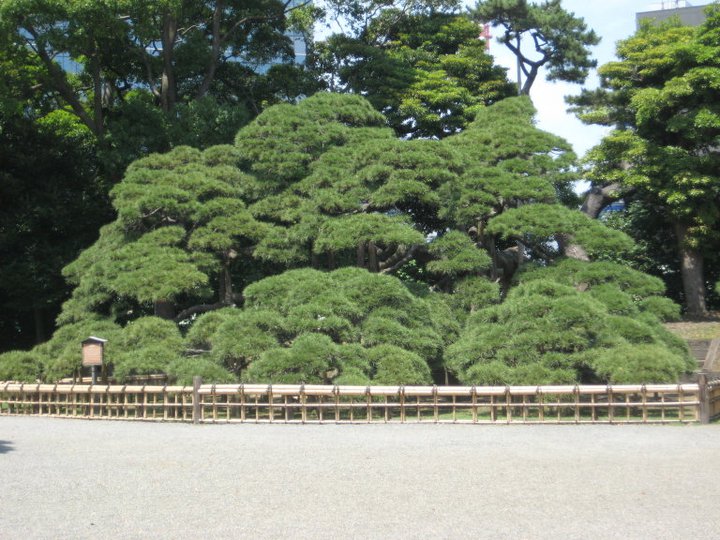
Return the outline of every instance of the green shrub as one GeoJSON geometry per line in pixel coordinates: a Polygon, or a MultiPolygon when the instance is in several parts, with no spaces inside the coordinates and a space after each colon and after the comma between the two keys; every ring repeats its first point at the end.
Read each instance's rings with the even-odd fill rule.
{"type": "MultiPolygon", "coordinates": [[[[510,290],[503,304],[483,309],[470,316],[458,339],[445,350],[445,362],[448,369],[464,384],[560,384],[606,380],[614,382],[676,381],[681,373],[692,370],[692,363],[685,345],[663,328],[654,314],[640,311],[630,294],[623,291],[612,279],[603,281],[590,272],[586,273],[598,280],[593,288],[574,287],[561,283],[567,276],[561,267],[560,280],[554,280],[550,269],[537,270],[531,279],[510,290]],[[649,351],[662,350],[664,354],[654,359],[649,351]],[[639,350],[634,356],[627,353],[635,347],[639,350]]],[[[627,288],[637,291],[655,289],[653,280],[645,281],[631,272],[629,277],[636,278],[627,288]]],[[[573,275],[581,274],[582,266],[572,262],[573,275]]]]}
{"type": "Polygon", "coordinates": [[[414,353],[392,345],[381,345],[368,349],[368,355],[370,362],[374,369],[373,384],[382,385],[417,385],[430,384],[432,380],[430,369],[420,356],[414,353]]]}
{"type": "Polygon", "coordinates": [[[336,365],[336,346],[330,338],[320,334],[303,334],[297,338],[289,348],[276,348],[268,350],[261,355],[260,359],[252,363],[248,369],[246,378],[248,382],[284,384],[320,384],[328,382],[328,375],[336,365]]]}
{"type": "Polygon", "coordinates": [[[136,375],[158,374],[167,373],[168,366],[178,359],[178,353],[169,349],[163,344],[145,346],[135,351],[130,350],[126,351],[119,355],[114,367],[114,377],[121,382],[125,382],[130,377],[136,375]]]}
{"type": "Polygon", "coordinates": [[[196,323],[200,329],[191,331],[194,340],[204,331],[210,337],[203,337],[212,345],[211,356],[229,370],[242,374],[241,379],[256,382],[308,383],[353,381],[363,384],[380,377],[384,384],[408,384],[406,380],[427,381],[431,367],[439,369],[444,346],[458,334],[459,326],[443,295],[424,291],[423,298],[415,296],[397,278],[371,273],[364,269],[348,267],[327,273],[311,269],[292,270],[257,282],[247,287],[245,309],[226,312],[224,322],[214,323],[215,333],[205,331],[211,326],[201,316],[196,323]],[[395,369],[385,361],[373,364],[369,352],[384,346],[395,347],[387,350],[399,365],[395,369]],[[424,367],[416,365],[418,358],[424,367]]]}
{"type": "Polygon", "coordinates": [[[195,320],[187,333],[186,337],[187,343],[190,347],[200,349],[211,349],[211,338],[216,332],[221,324],[230,316],[238,311],[236,308],[225,308],[217,311],[211,311],[202,315],[195,320]]]}
{"type": "Polygon", "coordinates": [[[186,358],[173,359],[167,366],[166,371],[170,381],[180,385],[192,385],[193,377],[198,376],[202,377],[204,384],[211,384],[234,383],[238,382],[236,377],[231,373],[216,363],[201,357],[186,358]]]}
{"type": "Polygon", "coordinates": [[[678,382],[680,376],[687,370],[688,366],[684,358],[658,345],[647,345],[628,344],[599,352],[591,361],[592,368],[602,380],[612,384],[666,383],[678,382]]]}
{"type": "Polygon", "coordinates": [[[652,296],[641,300],[638,304],[641,311],[653,314],[662,322],[668,322],[679,321],[681,318],[681,307],[670,299],[665,297],[652,296]]]}
{"type": "Polygon", "coordinates": [[[121,352],[113,353],[112,357],[108,357],[114,366],[114,376],[121,381],[126,380],[129,376],[161,373],[165,373],[170,363],[178,359],[184,350],[184,341],[177,326],[174,322],[155,317],[144,317],[129,323],[120,333],[115,350],[121,352]]]}
{"type": "Polygon", "coordinates": [[[41,379],[43,370],[43,363],[37,355],[28,351],[10,351],[0,355],[0,381],[35,382],[41,379]]]}
{"type": "Polygon", "coordinates": [[[86,319],[81,321],[59,327],[49,341],[40,345],[33,349],[33,353],[37,354],[45,366],[44,381],[52,382],[80,373],[82,366],[81,342],[91,336],[97,336],[108,340],[104,348],[105,359],[111,361],[116,352],[123,350],[119,340],[123,329],[111,321],[100,319],[86,319]]]}

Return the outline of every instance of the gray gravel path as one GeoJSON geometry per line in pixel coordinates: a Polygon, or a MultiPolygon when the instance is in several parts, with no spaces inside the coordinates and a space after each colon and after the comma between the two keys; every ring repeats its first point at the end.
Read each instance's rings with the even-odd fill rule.
{"type": "Polygon", "coordinates": [[[190,425],[0,417],[0,538],[457,538],[469,536],[488,538],[719,538],[720,530],[720,426],[576,426],[328,425],[322,426],[190,425]]]}

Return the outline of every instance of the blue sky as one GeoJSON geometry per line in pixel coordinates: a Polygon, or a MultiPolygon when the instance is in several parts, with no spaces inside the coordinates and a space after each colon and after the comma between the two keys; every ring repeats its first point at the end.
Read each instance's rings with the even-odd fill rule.
{"type": "MultiPolygon", "coordinates": [[[[594,56],[601,65],[615,59],[615,43],[632,35],[636,30],[635,13],[651,10],[661,0],[571,0],[563,0],[563,7],[577,16],[584,18],[586,22],[602,39],[600,44],[593,48],[594,56]]],[[[578,85],[562,83],[549,83],[544,81],[544,73],[535,83],[531,91],[531,96],[538,111],[538,127],[564,137],[573,145],[577,154],[581,156],[590,148],[598,143],[604,134],[606,129],[596,126],[587,126],[580,123],[573,115],[565,113],[567,106],[564,101],[564,96],[579,93],[582,87],[578,85]]],[[[515,58],[504,46],[493,39],[490,51],[499,63],[509,68],[509,76],[513,81],[516,75],[515,58]]],[[[597,77],[594,71],[585,86],[590,88],[597,87],[597,77]]],[[[710,4],[709,0],[691,0],[691,5],[696,6],[710,4]]],[[[498,36],[502,29],[496,28],[492,32],[498,36]]]]}

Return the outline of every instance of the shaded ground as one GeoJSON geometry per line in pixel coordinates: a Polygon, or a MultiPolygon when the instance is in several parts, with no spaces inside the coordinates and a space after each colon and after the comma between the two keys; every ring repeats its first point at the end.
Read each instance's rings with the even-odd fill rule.
{"type": "Polygon", "coordinates": [[[720,426],[510,426],[394,425],[318,426],[192,425],[0,417],[0,439],[5,450],[0,456],[0,536],[11,538],[263,538],[451,538],[472,536],[487,538],[717,538],[720,527],[716,501],[720,499],[720,426]]]}

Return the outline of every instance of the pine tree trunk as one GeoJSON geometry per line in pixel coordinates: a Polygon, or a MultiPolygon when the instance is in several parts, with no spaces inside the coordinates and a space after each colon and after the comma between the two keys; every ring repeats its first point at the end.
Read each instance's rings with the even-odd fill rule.
{"type": "Polygon", "coordinates": [[[221,272],[219,278],[219,302],[230,305],[234,303],[233,296],[232,276],[230,270],[230,262],[226,260],[223,263],[221,272]]]}
{"type": "Polygon", "coordinates": [[[357,266],[361,268],[365,268],[366,266],[365,260],[366,254],[366,245],[364,242],[359,244],[357,248],[356,261],[357,266]]]}
{"type": "Polygon", "coordinates": [[[682,223],[675,226],[677,237],[682,279],[685,298],[685,303],[688,317],[693,318],[702,318],[708,315],[706,304],[706,290],[704,278],[704,258],[701,252],[688,246],[687,240],[687,236],[688,227],[682,223]]]}
{"type": "Polygon", "coordinates": [[[221,53],[221,25],[222,15],[225,8],[224,2],[217,1],[214,11],[212,21],[212,38],[211,53],[207,63],[203,80],[196,94],[197,99],[204,97],[208,92],[214,79],[221,53]]]}
{"type": "Polygon", "coordinates": [[[379,272],[379,263],[376,245],[372,242],[369,242],[367,251],[368,253],[368,269],[370,272],[377,273],[379,272]]]}
{"type": "Polygon", "coordinates": [[[174,320],[176,313],[175,305],[172,301],[164,300],[156,300],[154,303],[154,312],[155,316],[165,319],[170,320],[174,320]]]}
{"type": "Polygon", "coordinates": [[[558,238],[561,250],[566,257],[587,262],[591,260],[586,250],[580,245],[574,242],[573,237],[568,235],[559,235],[558,238]]]}
{"type": "Polygon", "coordinates": [[[499,270],[497,250],[495,239],[494,236],[488,240],[488,249],[491,260],[491,271],[490,276],[491,280],[496,281],[499,277],[499,270]]]}
{"type": "MultiPolygon", "coordinates": [[[[593,185],[586,195],[581,208],[582,212],[594,219],[598,218],[603,209],[622,198],[621,194],[623,191],[619,183],[611,183],[611,184],[600,186],[593,185]]],[[[627,189],[623,192],[628,193],[627,189]]]]}

